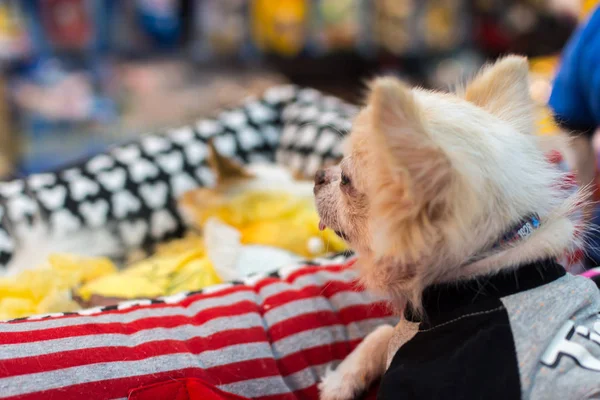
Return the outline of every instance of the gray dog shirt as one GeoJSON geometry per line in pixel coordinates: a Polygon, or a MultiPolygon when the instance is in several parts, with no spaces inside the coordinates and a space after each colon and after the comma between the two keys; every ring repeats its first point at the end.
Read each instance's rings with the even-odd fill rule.
{"type": "Polygon", "coordinates": [[[382,400],[401,399],[543,399],[600,399],[600,290],[591,280],[566,273],[562,266],[553,261],[542,261],[523,266],[514,271],[465,282],[432,286],[425,291],[423,301],[426,317],[417,322],[408,312],[405,320],[399,325],[396,337],[391,340],[398,349],[391,361],[380,387],[378,398],[382,400]],[[405,334],[407,329],[414,332],[409,335],[405,334]]]}

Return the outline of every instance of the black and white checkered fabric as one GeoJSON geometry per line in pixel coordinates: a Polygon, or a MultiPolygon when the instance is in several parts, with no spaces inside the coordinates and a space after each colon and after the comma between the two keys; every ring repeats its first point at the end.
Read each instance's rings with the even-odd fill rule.
{"type": "Polygon", "coordinates": [[[162,240],[180,235],[184,228],[176,208],[176,199],[186,191],[199,186],[211,186],[214,182],[214,176],[207,164],[207,140],[213,137],[218,152],[246,163],[261,161],[276,161],[307,177],[312,176],[319,167],[341,156],[340,139],[350,129],[350,119],[357,111],[356,107],[312,89],[303,89],[293,86],[280,86],[268,90],[262,98],[247,100],[241,107],[224,111],[215,118],[202,120],[193,125],[145,136],[136,142],[114,148],[107,152],[93,157],[80,164],[56,172],[33,175],[27,178],[0,183],[0,268],[7,265],[36,222],[41,222],[51,235],[75,235],[83,229],[107,229],[128,248],[145,247],[162,240]]]}
{"type": "Polygon", "coordinates": [[[348,104],[333,96],[325,96],[313,89],[305,89],[300,91],[295,101],[284,108],[282,114],[283,130],[277,152],[277,162],[290,168],[294,171],[311,177],[325,163],[332,162],[338,160],[342,156],[341,139],[350,129],[352,117],[358,112],[358,107],[348,104]]]}

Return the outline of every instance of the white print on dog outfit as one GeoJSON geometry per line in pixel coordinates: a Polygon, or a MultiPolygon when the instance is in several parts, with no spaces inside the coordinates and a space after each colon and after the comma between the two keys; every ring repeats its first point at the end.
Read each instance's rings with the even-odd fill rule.
{"type": "Polygon", "coordinates": [[[503,298],[502,301],[507,310],[518,357],[523,399],[578,399],[599,398],[600,394],[600,321],[598,317],[600,309],[600,298],[598,287],[589,279],[567,275],[549,284],[524,292],[503,298]]]}

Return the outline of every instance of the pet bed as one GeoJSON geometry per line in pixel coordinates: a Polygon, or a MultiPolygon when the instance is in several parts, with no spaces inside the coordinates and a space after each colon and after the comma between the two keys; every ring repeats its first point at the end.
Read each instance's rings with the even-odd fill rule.
{"type": "MultiPolygon", "coordinates": [[[[316,398],[318,378],[331,363],[343,359],[353,347],[378,324],[396,321],[382,303],[357,286],[355,273],[348,267],[352,260],[346,255],[330,259],[316,260],[286,267],[269,275],[254,277],[192,293],[183,293],[165,298],[126,302],[110,307],[32,317],[0,323],[0,397],[15,399],[79,399],[83,397],[109,399],[148,399],[233,398],[229,394],[251,398],[276,399],[316,398]]],[[[148,246],[181,233],[183,228],[173,200],[192,187],[210,184],[214,179],[206,164],[207,140],[212,137],[218,150],[245,163],[261,160],[276,161],[307,177],[325,164],[340,157],[340,138],[349,128],[349,120],[357,108],[313,90],[286,86],[267,91],[263,98],[248,100],[242,107],[222,112],[217,118],[141,139],[60,171],[0,184],[1,213],[0,238],[0,260],[5,266],[15,254],[15,248],[27,238],[38,214],[52,235],[75,235],[84,229],[100,229],[128,247],[148,246]]],[[[568,255],[570,265],[579,261],[579,252],[568,255]]],[[[552,160],[564,167],[560,154],[551,154],[552,160]]]]}

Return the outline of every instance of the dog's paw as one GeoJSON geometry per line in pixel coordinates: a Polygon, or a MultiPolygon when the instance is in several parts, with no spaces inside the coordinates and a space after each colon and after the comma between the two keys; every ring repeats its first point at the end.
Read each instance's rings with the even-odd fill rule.
{"type": "Polygon", "coordinates": [[[342,367],[335,370],[328,368],[319,386],[320,396],[320,400],[353,400],[364,389],[358,377],[350,373],[345,373],[342,367]]]}

